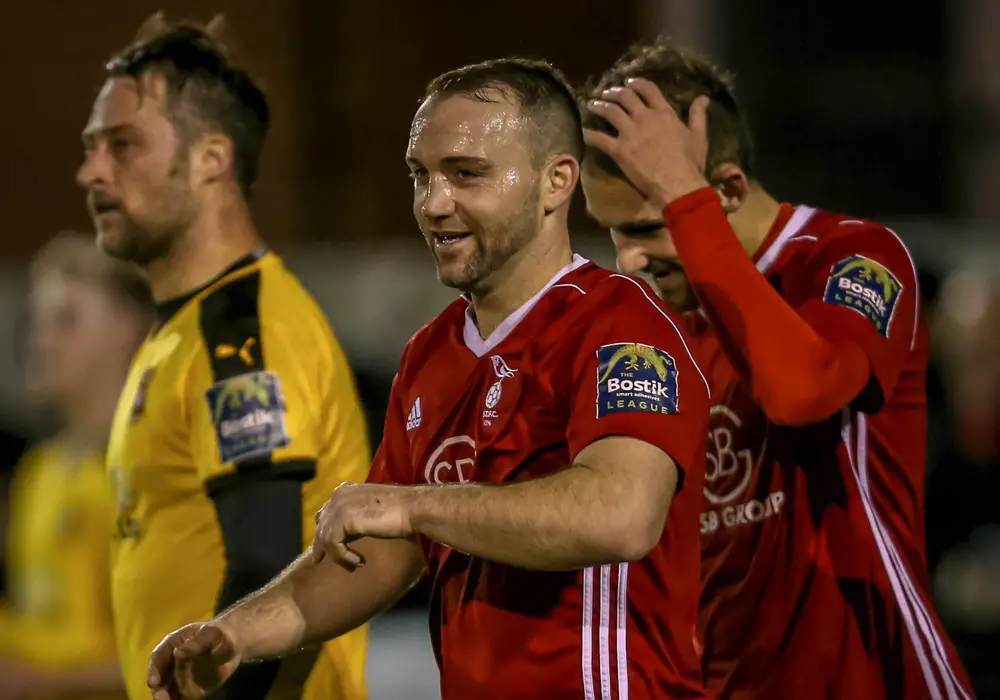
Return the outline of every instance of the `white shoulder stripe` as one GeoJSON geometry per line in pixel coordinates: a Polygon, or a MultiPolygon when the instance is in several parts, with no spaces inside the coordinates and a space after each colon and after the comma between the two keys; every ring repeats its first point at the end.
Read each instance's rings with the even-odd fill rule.
{"type": "Polygon", "coordinates": [[[613,273],[611,276],[624,279],[635,285],[650,303],[673,327],[681,341],[689,358],[701,377],[704,383],[710,399],[711,397],[711,391],[709,383],[694,357],[688,346],[684,335],[674,322],[649,295],[644,287],[639,282],[632,278],[618,273],[613,273]]]}
{"type": "Polygon", "coordinates": [[[896,232],[886,227],[887,231],[894,236],[905,252],[910,263],[914,281],[913,292],[915,296],[915,303],[912,334],[910,350],[914,350],[917,340],[918,326],[921,309],[921,304],[919,288],[919,276],[916,264],[908,248],[896,232]]]}

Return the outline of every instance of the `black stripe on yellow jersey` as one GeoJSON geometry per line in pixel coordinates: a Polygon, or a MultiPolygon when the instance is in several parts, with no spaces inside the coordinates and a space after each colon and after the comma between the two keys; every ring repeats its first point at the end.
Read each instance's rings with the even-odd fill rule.
{"type": "MultiPolygon", "coordinates": [[[[205,288],[160,307],[160,325],[138,352],[115,419],[108,462],[118,494],[120,532],[112,567],[116,628],[124,673],[131,697],[148,697],[144,682],[149,652],[166,633],[188,622],[208,618],[269,581],[306,547],[314,534],[314,515],[340,481],[364,479],[369,457],[366,432],[351,372],[321,311],[276,256],[270,253],[242,260],[205,288]]],[[[363,665],[366,629],[311,651],[284,660],[244,666],[214,698],[364,698],[363,665]]]]}

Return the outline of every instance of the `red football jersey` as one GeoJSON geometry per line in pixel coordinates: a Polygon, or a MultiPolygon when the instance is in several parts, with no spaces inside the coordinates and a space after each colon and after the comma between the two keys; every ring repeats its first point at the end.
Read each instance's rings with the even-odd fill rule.
{"type": "Polygon", "coordinates": [[[876,224],[786,204],[756,262],[778,292],[818,332],[833,342],[848,339],[862,348],[870,361],[874,379],[851,408],[823,423],[802,428],[774,425],[766,418],[705,319],[695,313],[687,319],[698,357],[713,389],[701,528],[703,547],[703,590],[698,629],[708,690],[726,699],[766,698],[770,700],[814,698],[966,700],[972,696],[966,677],[931,605],[924,536],[927,336],[920,315],[916,271],[908,251],[895,233],[876,224]]]}
{"type": "Polygon", "coordinates": [[[699,518],[708,416],[708,384],[692,358],[677,321],[644,283],[606,271],[579,256],[485,339],[479,335],[468,301],[458,299],[415,335],[407,345],[392,389],[383,441],[374,462],[371,480],[387,483],[432,484],[475,482],[502,483],[533,479],[567,468],[585,446],[605,436],[627,435],[660,447],[676,461],[682,481],[671,504],[661,542],[642,560],[564,572],[531,571],[487,561],[422,538],[421,543],[432,582],[431,633],[445,699],[525,698],[607,700],[705,697],[693,636],[700,588],[699,518]]]}

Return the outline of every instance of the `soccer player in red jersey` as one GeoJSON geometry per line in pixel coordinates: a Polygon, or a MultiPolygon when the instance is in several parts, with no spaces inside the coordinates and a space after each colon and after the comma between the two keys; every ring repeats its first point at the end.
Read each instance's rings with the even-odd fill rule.
{"type": "Polygon", "coordinates": [[[877,223],[775,201],[752,176],[749,131],[724,73],[697,54],[661,42],[633,50],[607,71],[589,94],[583,185],[591,214],[612,232],[621,271],[651,273],[671,307],[687,312],[699,359],[707,370],[713,392],[702,516],[703,586],[698,629],[708,690],[725,699],[904,699],[967,700],[973,695],[954,650],[932,608],[925,556],[923,509],[924,505],[927,335],[920,315],[915,265],[898,235],[877,223]]]}
{"type": "Polygon", "coordinates": [[[242,660],[276,655],[344,633],[395,601],[426,570],[432,581],[431,631],[445,700],[520,698],[595,700],[705,698],[693,637],[700,586],[700,509],[708,419],[708,389],[675,319],[646,284],[602,269],[572,252],[566,220],[584,146],[576,98],[561,76],[545,63],[506,59],[466,67],[435,78],[413,120],[406,158],[414,183],[413,211],[435,260],[440,281],[465,293],[409,340],[393,385],[383,439],[367,484],[344,484],[320,512],[313,550],[275,582],[212,622],[187,626],[167,638],[152,656],[149,682],[159,698],[199,696],[229,675],[242,660]]]}

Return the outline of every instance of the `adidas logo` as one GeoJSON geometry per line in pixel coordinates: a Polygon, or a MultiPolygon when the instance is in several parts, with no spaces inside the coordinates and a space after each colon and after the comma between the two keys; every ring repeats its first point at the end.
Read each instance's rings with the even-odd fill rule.
{"type": "Polygon", "coordinates": [[[422,416],[421,403],[421,399],[418,397],[415,401],[408,415],[406,423],[406,431],[412,430],[420,426],[422,416]]]}

